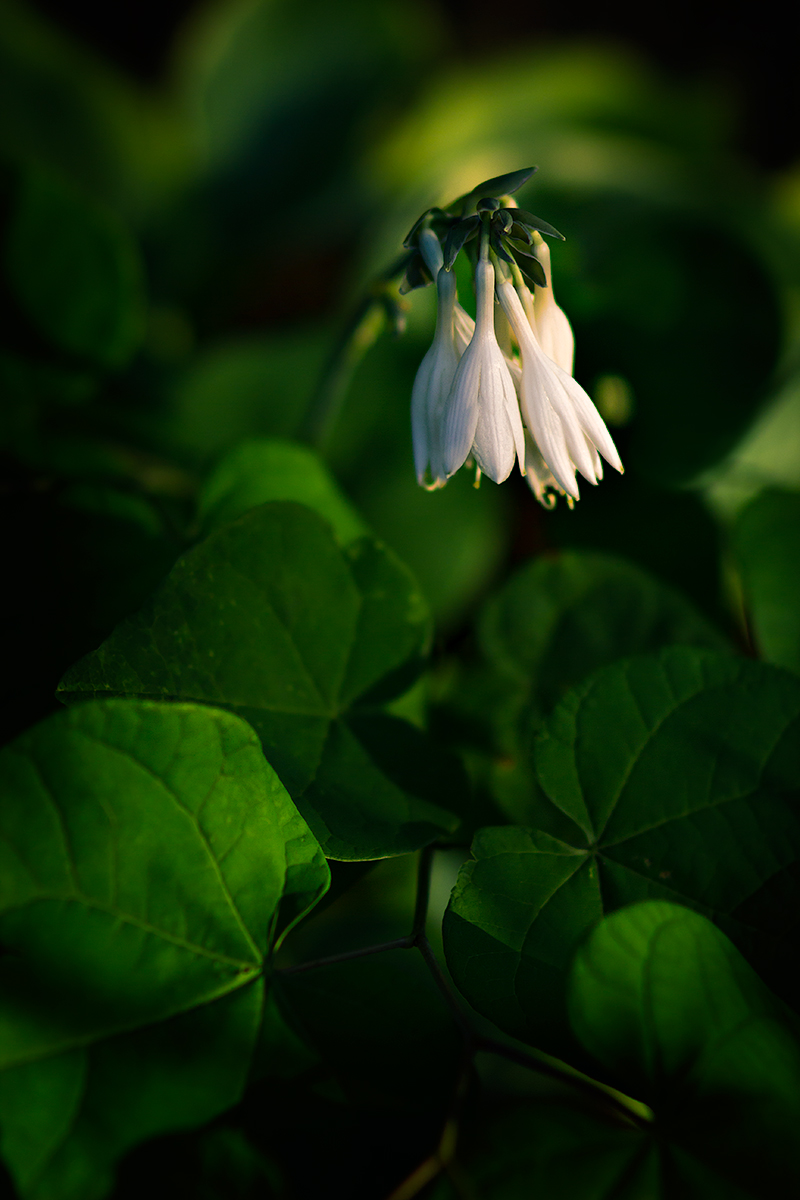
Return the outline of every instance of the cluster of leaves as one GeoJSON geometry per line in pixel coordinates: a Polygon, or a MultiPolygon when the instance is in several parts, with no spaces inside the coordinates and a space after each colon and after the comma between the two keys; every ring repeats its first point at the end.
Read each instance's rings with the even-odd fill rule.
{"type": "MultiPolygon", "coordinates": [[[[723,217],[708,214],[704,188],[683,194],[669,163],[697,159],[699,120],[611,59],[550,61],[471,76],[468,94],[487,100],[475,124],[461,85],[418,95],[410,115],[369,143],[386,89],[424,77],[425,61],[379,5],[314,1],[301,31],[288,3],[222,5],[182,50],[183,102],[145,97],[12,5],[0,16],[1,201],[4,419],[7,677],[0,773],[0,1181],[21,1200],[90,1200],[179,1193],[205,1200],[414,1197],[753,1198],[796,1191],[800,1069],[796,959],[800,836],[800,622],[796,608],[798,493],[764,467],[735,510],[673,486],[714,466],[756,418],[777,357],[779,291],[768,250],[749,241],[752,225],[779,233],[770,212],[728,188],[723,217]],[[582,373],[626,381],[639,407],[618,435],[629,470],[567,512],[539,513],[522,487],[479,491],[456,479],[435,496],[415,488],[406,428],[410,382],[431,327],[411,314],[407,343],[379,342],[356,374],[343,414],[320,451],[297,441],[316,376],[335,342],[313,299],[397,186],[393,161],[423,194],[453,194],[472,157],[484,162],[501,129],[512,161],[550,155],[548,208],[570,233],[559,296],[575,320],[582,373]],[[277,181],[332,145],[349,147],[294,199],[291,230],[263,218],[277,181]],[[559,178],[554,137],[591,146],[597,179],[559,178]],[[624,158],[625,137],[645,139],[651,166],[609,192],[603,173],[624,158]],[[298,251],[295,226],[316,223],[333,211],[327,263],[298,251]],[[736,318],[741,270],[752,287],[746,339],[736,318]],[[279,291],[294,320],[266,304],[279,291]],[[506,551],[517,522],[516,567],[506,551]]],[[[552,227],[499,201],[526,180],[499,176],[430,218],[449,239],[448,261],[482,220],[515,253],[552,227]]],[[[410,214],[394,211],[384,241],[393,245],[410,214]]]]}
{"type": "Polygon", "coordinates": [[[434,207],[425,211],[415,223],[403,244],[413,250],[410,258],[404,261],[405,273],[400,291],[408,292],[431,283],[432,279],[417,244],[420,230],[424,227],[433,229],[442,240],[445,267],[450,270],[462,248],[475,249],[474,243],[480,230],[484,228],[492,250],[502,259],[517,266],[530,286],[547,286],[545,273],[532,247],[534,232],[562,240],[563,236],[552,225],[524,209],[504,206],[501,200],[516,191],[526,183],[538,168],[534,167],[505,174],[485,181],[444,208],[434,207]]]}

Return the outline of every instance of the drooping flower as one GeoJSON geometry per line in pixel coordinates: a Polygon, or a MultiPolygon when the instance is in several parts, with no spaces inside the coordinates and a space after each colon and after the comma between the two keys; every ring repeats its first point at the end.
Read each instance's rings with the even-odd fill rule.
{"type": "Polygon", "coordinates": [[[426,487],[440,486],[469,459],[498,483],[508,477],[516,459],[539,501],[549,507],[560,492],[571,505],[579,496],[576,472],[595,485],[603,476],[602,456],[621,473],[622,467],[616,448],[593,402],[572,377],[574,340],[569,321],[554,298],[549,249],[541,235],[563,240],[561,233],[541,218],[517,206],[511,196],[529,179],[535,167],[489,179],[444,208],[430,208],[417,220],[403,243],[409,252],[401,261],[404,272],[402,293],[436,280],[440,303],[435,340],[418,373],[412,405],[417,475],[426,487]],[[458,303],[451,269],[462,250],[473,265],[478,317],[474,323],[458,303]],[[496,272],[498,309],[495,316],[494,289],[496,272]]]}
{"type": "MultiPolygon", "coordinates": [[[[435,233],[429,229],[420,230],[418,246],[424,261],[433,279],[437,282],[439,273],[443,266],[443,254],[441,244],[435,233]]],[[[459,359],[473,337],[475,322],[455,297],[453,308],[453,329],[459,359]]],[[[455,295],[455,282],[453,286],[455,295]]]]}
{"type": "Polygon", "coordinates": [[[432,345],[423,359],[416,376],[412,392],[411,411],[413,448],[417,479],[421,485],[431,488],[443,486],[447,478],[442,456],[442,434],[445,408],[457,370],[459,359],[454,332],[454,311],[456,292],[455,273],[439,268],[436,277],[438,300],[436,328],[432,345]]]}
{"type": "Polygon", "coordinates": [[[480,471],[499,483],[508,477],[517,458],[524,471],[524,435],[517,397],[509,367],[497,341],[494,325],[494,269],[491,263],[483,259],[476,264],[476,319],[474,333],[460,360],[446,406],[443,437],[443,465],[447,477],[456,472],[471,455],[480,471]]]}
{"type": "MultiPolygon", "coordinates": [[[[601,454],[611,466],[621,472],[622,465],[610,435],[590,398],[566,370],[544,352],[531,326],[520,298],[511,280],[506,278],[498,283],[497,294],[521,351],[520,404],[525,424],[541,455],[542,464],[532,455],[529,464],[529,481],[538,498],[543,499],[552,478],[557,488],[575,500],[579,499],[576,470],[593,485],[602,478],[601,454]]],[[[539,311],[533,305],[538,330],[539,311]]],[[[564,354],[564,340],[559,353],[564,354]]],[[[552,311],[547,320],[553,320],[552,311]]]]}
{"type": "Polygon", "coordinates": [[[534,286],[534,302],[530,312],[526,311],[540,345],[545,354],[568,374],[573,375],[574,347],[574,336],[567,316],[555,301],[552,280],[552,272],[549,246],[539,234],[534,233],[533,238],[536,248],[536,255],[544,271],[547,287],[534,286]]]}

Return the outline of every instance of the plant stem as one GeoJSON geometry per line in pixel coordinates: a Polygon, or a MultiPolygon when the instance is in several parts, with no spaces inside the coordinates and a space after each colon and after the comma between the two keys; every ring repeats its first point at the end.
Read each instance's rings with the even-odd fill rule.
{"type": "Polygon", "coordinates": [[[318,446],[326,439],[337,419],[346,393],[354,374],[364,355],[377,339],[385,325],[385,312],[378,296],[371,294],[363,299],[328,357],[317,387],[297,433],[298,439],[313,446],[318,446]]]}
{"type": "Polygon", "coordinates": [[[286,975],[304,972],[396,949],[408,949],[413,948],[415,941],[412,935],[399,939],[322,958],[293,966],[277,969],[277,974],[286,975]]]}
{"type": "Polygon", "coordinates": [[[581,1092],[595,1102],[602,1101],[617,1113],[624,1116],[627,1120],[644,1128],[649,1127],[649,1122],[600,1085],[581,1075],[578,1075],[528,1054],[504,1043],[493,1039],[479,1036],[474,1039],[474,1051],[488,1053],[496,1055],[543,1076],[550,1078],[581,1092]]]}
{"type": "Polygon", "coordinates": [[[297,431],[297,439],[316,447],[323,443],[330,433],[340,413],[343,401],[354,374],[363,357],[385,328],[389,303],[388,287],[405,269],[412,254],[408,252],[395,259],[386,270],[378,276],[369,292],[361,300],[328,356],[312,399],[297,431]]]}
{"type": "Polygon", "coordinates": [[[435,847],[428,845],[421,850],[418,867],[416,899],[412,928],[412,937],[425,934],[425,930],[428,910],[432,867],[435,851],[435,847]]]}
{"type": "Polygon", "coordinates": [[[460,1004],[425,935],[421,933],[417,938],[416,943],[437,985],[453,1015],[463,1035],[468,1048],[472,1050],[474,1043],[474,1033],[467,1016],[463,1011],[460,1004]]]}

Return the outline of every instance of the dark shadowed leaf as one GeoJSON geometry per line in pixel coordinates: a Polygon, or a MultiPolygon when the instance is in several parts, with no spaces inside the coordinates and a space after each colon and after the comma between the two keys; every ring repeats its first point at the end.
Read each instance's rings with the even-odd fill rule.
{"type": "Polygon", "coordinates": [[[144,332],[144,305],[142,271],[136,246],[120,220],[56,177],[33,169],[23,176],[6,236],[5,259],[9,284],[18,303],[43,335],[59,349],[105,367],[120,367],[130,359],[144,332]]]}
{"type": "Polygon", "coordinates": [[[555,557],[540,557],[522,567],[486,607],[480,620],[479,637],[484,656],[506,680],[525,690],[525,699],[543,713],[550,711],[570,687],[600,667],[633,654],[651,652],[673,643],[725,649],[725,640],[701,614],[679,594],[629,562],[606,555],[586,552],[565,552],[555,557]]]}
{"type": "Polygon", "coordinates": [[[217,532],[184,556],[145,609],[120,625],[98,651],[82,660],[64,679],[61,694],[68,702],[88,695],[121,694],[192,700],[233,708],[256,728],[265,752],[330,858],[377,858],[412,850],[457,825],[457,818],[439,804],[457,803],[463,783],[424,735],[396,720],[396,738],[386,738],[386,718],[375,707],[405,692],[419,672],[429,636],[429,619],[423,599],[408,571],[381,544],[363,538],[342,552],[325,521],[308,509],[289,503],[264,505],[217,532]],[[405,759],[397,751],[399,734],[409,745],[405,759]]]}
{"type": "Polygon", "coordinates": [[[537,824],[537,791],[528,750],[532,731],[573,686],[600,667],[634,653],[652,652],[671,644],[689,644],[724,649],[725,639],[682,596],[632,564],[608,555],[569,551],[553,557],[544,555],[522,566],[485,607],[478,621],[480,663],[457,671],[437,710],[437,719],[446,724],[443,733],[464,749],[489,751],[487,786],[515,824],[537,824]]]}
{"type": "Polygon", "coordinates": [[[563,1020],[565,976],[574,947],[601,914],[645,898],[677,901],[715,918],[750,956],[766,957],[782,892],[763,893],[764,885],[790,870],[800,854],[800,683],[786,672],[749,661],[685,647],[607,667],[568,694],[537,736],[535,751],[539,781],[548,800],[540,801],[536,814],[548,832],[516,827],[482,829],[473,843],[473,860],[463,867],[445,919],[445,947],[453,977],[475,1007],[517,1037],[576,1061],[581,1058],[563,1020]],[[761,891],[761,904],[743,907],[761,891]]]}
{"type": "Polygon", "coordinates": [[[652,1106],[662,1131],[717,1175],[759,1196],[795,1191],[800,1181],[796,1152],[796,1133],[800,1119],[800,1046],[797,1026],[724,935],[703,916],[672,904],[652,902],[633,906],[604,919],[578,953],[570,977],[569,1006],[573,1028],[584,1047],[618,1079],[652,1106]]]}
{"type": "Polygon", "coordinates": [[[734,543],[742,576],[746,607],[752,623],[752,633],[758,649],[767,660],[800,673],[800,493],[769,490],[756,497],[738,517],[734,531],[734,543]]]}

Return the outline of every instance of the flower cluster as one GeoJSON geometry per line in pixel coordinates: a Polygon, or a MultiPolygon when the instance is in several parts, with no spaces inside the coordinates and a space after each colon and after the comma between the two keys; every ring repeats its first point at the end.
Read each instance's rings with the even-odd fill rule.
{"type": "Polygon", "coordinates": [[[621,473],[622,465],[611,437],[589,396],[572,376],[574,341],[568,319],[554,299],[549,249],[540,233],[562,236],[544,222],[514,207],[503,207],[491,190],[530,174],[521,172],[480,185],[475,214],[462,215],[473,194],[461,200],[462,212],[455,217],[438,209],[426,214],[409,235],[417,255],[417,285],[435,279],[438,297],[437,323],[433,343],[419,368],[412,394],[412,427],[416,473],[422,486],[438,488],[466,462],[474,462],[477,471],[500,483],[508,477],[517,462],[539,501],[549,508],[560,493],[571,503],[579,498],[577,472],[594,485],[603,477],[602,459],[621,473]],[[453,261],[466,242],[474,240],[476,313],[475,323],[458,303],[453,261]],[[435,230],[437,224],[446,228],[444,247],[435,230]]]}

